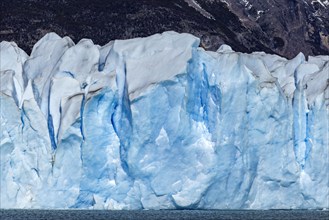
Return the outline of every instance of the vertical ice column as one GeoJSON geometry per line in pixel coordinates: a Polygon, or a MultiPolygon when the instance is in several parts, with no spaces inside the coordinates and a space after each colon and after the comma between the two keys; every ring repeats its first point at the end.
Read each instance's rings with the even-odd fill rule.
{"type": "Polygon", "coordinates": [[[302,80],[298,81],[295,76],[296,82],[296,89],[294,93],[293,100],[293,126],[294,148],[295,156],[296,160],[303,170],[304,168],[306,160],[312,146],[312,140],[310,136],[310,131],[312,120],[312,115],[308,108],[305,92],[302,82],[302,80]]]}

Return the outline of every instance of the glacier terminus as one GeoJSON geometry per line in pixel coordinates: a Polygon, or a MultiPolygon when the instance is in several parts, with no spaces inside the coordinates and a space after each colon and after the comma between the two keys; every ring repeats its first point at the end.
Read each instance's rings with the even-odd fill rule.
{"type": "Polygon", "coordinates": [[[0,208],[42,208],[145,209],[328,209],[329,203],[329,56],[305,57],[302,53],[290,60],[279,56],[257,52],[246,54],[233,51],[228,45],[223,45],[215,52],[205,50],[199,46],[200,40],[194,35],[166,32],[148,37],[125,40],[114,40],[103,46],[95,45],[91,40],[83,39],[76,44],[68,37],[60,37],[54,33],[49,33],[35,44],[30,57],[13,42],[0,42],[0,99],[1,103],[0,126],[0,208]]]}

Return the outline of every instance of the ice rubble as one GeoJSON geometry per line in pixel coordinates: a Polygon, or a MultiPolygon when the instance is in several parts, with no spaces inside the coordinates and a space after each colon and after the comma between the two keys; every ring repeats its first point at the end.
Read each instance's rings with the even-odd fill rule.
{"type": "Polygon", "coordinates": [[[328,116],[329,96],[329,56],[308,57],[308,62],[302,54],[291,60],[261,52],[246,54],[235,52],[225,44],[216,52],[206,51],[199,47],[199,39],[191,35],[166,32],[148,37],[128,40],[115,40],[102,47],[85,38],[75,45],[69,37],[62,38],[53,33],[47,34],[35,45],[30,57],[13,42],[1,42],[0,54],[1,110],[0,152],[1,156],[1,208],[85,208],[108,209],[162,209],[185,208],[212,209],[243,208],[249,209],[302,208],[328,208],[329,194],[328,116]]]}

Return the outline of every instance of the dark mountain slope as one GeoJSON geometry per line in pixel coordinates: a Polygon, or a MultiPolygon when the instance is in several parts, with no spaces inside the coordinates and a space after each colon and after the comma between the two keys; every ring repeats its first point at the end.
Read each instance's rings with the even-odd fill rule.
{"type": "Polygon", "coordinates": [[[252,1],[253,6],[246,5],[246,0],[227,0],[228,4],[219,0],[110,0],[55,0],[51,1],[37,0],[1,0],[0,40],[15,41],[23,49],[30,52],[34,43],[46,33],[53,31],[62,36],[68,35],[76,42],[82,38],[90,38],[96,43],[102,45],[114,39],[124,39],[136,37],[141,37],[169,30],[180,32],[189,32],[201,38],[203,46],[208,49],[215,50],[223,43],[231,45],[234,50],[243,52],[260,51],[279,54],[288,57],[294,57],[300,50],[307,55],[329,54],[329,50],[323,42],[328,33],[324,31],[329,20],[322,22],[313,21],[315,10],[313,5],[307,5],[300,0],[252,1]],[[257,10],[264,10],[268,8],[267,12],[261,13],[260,19],[257,10]],[[308,34],[310,29],[313,34],[308,34]]]}

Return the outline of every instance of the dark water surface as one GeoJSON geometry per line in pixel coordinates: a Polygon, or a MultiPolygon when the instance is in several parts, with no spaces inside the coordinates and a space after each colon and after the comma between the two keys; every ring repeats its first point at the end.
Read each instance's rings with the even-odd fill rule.
{"type": "Polygon", "coordinates": [[[199,220],[214,219],[242,219],[240,220],[252,219],[269,220],[267,219],[294,220],[304,220],[314,219],[329,220],[329,211],[305,210],[266,210],[262,211],[256,210],[160,210],[156,211],[152,210],[134,211],[118,211],[96,210],[24,210],[0,210],[0,220],[12,220],[16,219],[25,220],[66,220],[87,219],[106,220],[119,219],[136,220],[134,219],[147,220],[153,219],[160,220],[160,219],[167,220],[173,219],[188,220],[194,220],[201,219],[199,220]]]}

